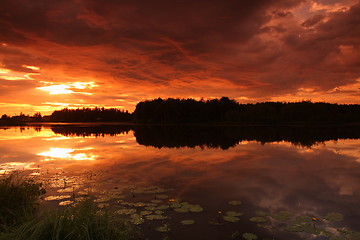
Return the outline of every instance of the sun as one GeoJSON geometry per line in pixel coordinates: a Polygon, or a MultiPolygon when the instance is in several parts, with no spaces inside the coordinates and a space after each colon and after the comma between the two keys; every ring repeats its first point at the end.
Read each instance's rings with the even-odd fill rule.
{"type": "Polygon", "coordinates": [[[71,87],[68,85],[63,84],[59,85],[55,85],[43,87],[36,88],[44,91],[48,91],[50,95],[63,94],[69,94],[74,93],[73,91],[69,89],[71,87]]]}
{"type": "Polygon", "coordinates": [[[89,93],[82,90],[89,89],[91,89],[98,86],[93,82],[74,82],[72,83],[64,84],[60,84],[47,86],[41,87],[37,87],[37,89],[49,92],[50,95],[63,94],[69,94],[76,93],[88,95],[92,95],[92,93],[89,93]]]}

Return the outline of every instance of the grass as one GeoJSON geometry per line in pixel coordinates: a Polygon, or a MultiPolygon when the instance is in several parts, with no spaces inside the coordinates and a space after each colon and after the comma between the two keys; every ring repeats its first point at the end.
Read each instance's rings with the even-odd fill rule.
{"type": "Polygon", "coordinates": [[[0,231],[2,231],[10,226],[15,226],[20,224],[28,219],[34,215],[38,202],[40,196],[45,193],[45,189],[43,188],[41,183],[37,183],[32,180],[25,180],[19,175],[21,174],[15,172],[9,175],[0,178],[0,231]]]}
{"type": "Polygon", "coordinates": [[[125,240],[132,239],[135,233],[134,227],[120,217],[108,214],[104,211],[99,211],[93,202],[89,199],[64,208],[53,211],[43,211],[40,213],[37,208],[39,197],[45,191],[41,184],[26,180],[16,180],[14,175],[3,177],[0,181],[0,209],[1,217],[0,240],[97,240],[125,240]]]}

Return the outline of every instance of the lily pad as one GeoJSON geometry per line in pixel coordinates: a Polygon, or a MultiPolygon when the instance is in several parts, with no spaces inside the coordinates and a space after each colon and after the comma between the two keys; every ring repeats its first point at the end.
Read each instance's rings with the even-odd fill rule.
{"type": "Polygon", "coordinates": [[[204,210],[200,205],[191,205],[189,210],[191,211],[189,212],[197,212],[195,213],[202,212],[204,210]]]}
{"type": "MultiPolygon", "coordinates": [[[[60,195],[58,196],[49,196],[44,199],[44,200],[48,201],[55,200],[60,200],[70,198],[72,197],[69,195],[60,195]]],[[[95,200],[94,201],[95,203],[95,200]]]]}
{"type": "Polygon", "coordinates": [[[258,209],[255,213],[256,216],[266,217],[272,215],[270,213],[265,211],[259,210],[258,209]]]}
{"type": "Polygon", "coordinates": [[[158,210],[156,210],[155,213],[156,214],[160,215],[164,213],[164,211],[158,210]]]}
{"type": "Polygon", "coordinates": [[[145,222],[144,218],[139,214],[134,214],[129,217],[131,217],[130,222],[136,225],[139,225],[145,222]]]}
{"type": "Polygon", "coordinates": [[[241,201],[237,200],[231,200],[233,201],[229,201],[228,204],[231,205],[235,205],[233,206],[240,205],[243,203],[241,201]]]}
{"type": "Polygon", "coordinates": [[[155,208],[159,210],[164,210],[169,208],[169,206],[167,205],[160,205],[155,208]]]}
{"type": "Polygon", "coordinates": [[[298,224],[305,223],[310,223],[312,222],[312,218],[308,216],[298,216],[297,218],[296,216],[295,223],[300,223],[298,224]]]}
{"type": "Polygon", "coordinates": [[[342,221],[343,219],[343,215],[341,213],[331,212],[332,213],[328,213],[325,217],[326,220],[331,221],[342,221]]]}
{"type": "Polygon", "coordinates": [[[98,198],[94,200],[94,202],[99,203],[101,203],[106,202],[111,200],[111,198],[107,196],[103,196],[103,197],[98,198]]]}
{"type": "Polygon", "coordinates": [[[167,216],[159,215],[147,215],[144,217],[148,220],[161,220],[169,218],[167,216]]]}
{"type": "Polygon", "coordinates": [[[114,212],[117,214],[127,215],[131,215],[135,213],[136,211],[136,209],[121,209],[114,212]]]}
{"type": "Polygon", "coordinates": [[[185,213],[190,211],[188,210],[190,209],[186,208],[180,207],[182,208],[174,208],[173,210],[176,212],[181,213],[185,213]]]}
{"type": "Polygon", "coordinates": [[[266,224],[260,224],[262,223],[256,225],[260,228],[263,228],[269,231],[272,231],[273,229],[274,228],[270,225],[266,224]]]}
{"type": "Polygon", "coordinates": [[[225,221],[232,222],[239,222],[240,220],[240,218],[234,216],[230,216],[227,215],[223,216],[223,218],[225,221]]]}
{"type": "Polygon", "coordinates": [[[149,206],[144,208],[147,210],[150,211],[154,211],[158,208],[150,206],[149,206]]]}
{"type": "Polygon", "coordinates": [[[67,201],[65,201],[59,202],[60,207],[61,206],[69,205],[75,202],[69,200],[67,201]]]}
{"type": "Polygon", "coordinates": [[[146,203],[142,202],[137,202],[133,204],[133,206],[138,207],[142,207],[146,205],[146,203]]]}
{"type": "Polygon", "coordinates": [[[287,231],[294,232],[300,232],[304,231],[303,225],[299,224],[295,224],[290,226],[289,226],[285,228],[287,231]]]}
{"type": "Polygon", "coordinates": [[[266,222],[268,220],[266,218],[262,217],[254,217],[250,218],[250,221],[260,223],[266,222]]]}
{"type": "Polygon", "coordinates": [[[153,203],[158,204],[164,202],[161,200],[155,199],[150,201],[152,202],[150,203],[153,203]]]}
{"type": "Polygon", "coordinates": [[[154,207],[158,205],[159,204],[155,203],[151,202],[152,203],[146,203],[145,206],[150,207],[154,207]]]}
{"type": "Polygon", "coordinates": [[[149,215],[153,212],[151,211],[143,210],[145,211],[141,211],[140,214],[140,215],[144,216],[145,215],[149,215]]]}
{"type": "Polygon", "coordinates": [[[156,231],[163,232],[169,232],[170,230],[170,225],[169,224],[165,224],[156,228],[155,229],[156,231]]]}
{"type": "Polygon", "coordinates": [[[233,211],[227,211],[226,214],[228,216],[236,217],[241,216],[244,214],[239,212],[233,211]]]}
{"type": "Polygon", "coordinates": [[[346,238],[344,239],[349,240],[356,240],[360,239],[360,232],[357,232],[343,228],[344,229],[338,229],[338,231],[342,233],[346,238]]]}
{"type": "Polygon", "coordinates": [[[181,224],[184,225],[191,225],[195,223],[195,221],[193,220],[185,220],[181,221],[181,224]]]}
{"type": "Polygon", "coordinates": [[[171,202],[170,205],[171,208],[179,208],[183,206],[179,203],[175,202],[171,202]]]}
{"type": "Polygon", "coordinates": [[[256,235],[252,233],[244,233],[243,236],[244,239],[249,240],[254,240],[258,239],[257,235],[256,235]]]}
{"type": "Polygon", "coordinates": [[[135,225],[139,225],[145,222],[146,221],[142,218],[133,218],[129,221],[135,225]]]}
{"type": "Polygon", "coordinates": [[[304,225],[303,226],[303,231],[311,234],[319,234],[323,231],[322,230],[316,227],[312,224],[306,224],[304,225]]]}
{"type": "Polygon", "coordinates": [[[273,219],[274,218],[279,221],[288,221],[292,218],[293,214],[287,211],[279,211],[279,212],[273,215],[273,219]]]}

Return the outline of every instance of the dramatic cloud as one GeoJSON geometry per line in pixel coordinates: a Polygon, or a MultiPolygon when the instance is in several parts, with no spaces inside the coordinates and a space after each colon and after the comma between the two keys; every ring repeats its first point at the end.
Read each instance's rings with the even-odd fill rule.
{"type": "MultiPolygon", "coordinates": [[[[276,100],[283,101],[308,99],[344,103],[359,103],[360,55],[360,3],[356,0],[298,0],[220,1],[216,0],[178,1],[155,0],[150,2],[135,0],[70,0],[56,1],[4,0],[0,7],[0,104],[4,105],[8,103],[27,104],[33,107],[27,111],[40,110],[49,112],[57,107],[95,106],[122,107],[132,110],[137,102],[147,98],[168,97],[183,97],[206,98],[226,96],[249,102],[276,100]]],[[[13,105],[13,112],[20,112],[13,105]]]]}

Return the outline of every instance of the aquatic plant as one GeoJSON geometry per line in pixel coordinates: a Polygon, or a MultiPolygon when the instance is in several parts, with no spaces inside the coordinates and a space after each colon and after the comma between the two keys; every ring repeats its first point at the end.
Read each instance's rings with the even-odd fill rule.
{"type": "Polygon", "coordinates": [[[88,200],[54,212],[47,212],[36,217],[31,220],[24,223],[18,228],[13,231],[6,234],[0,235],[0,239],[27,240],[110,240],[123,240],[130,239],[135,232],[133,227],[126,221],[122,218],[118,217],[113,217],[105,212],[98,214],[96,206],[92,201],[88,200]]]}
{"type": "Polygon", "coordinates": [[[25,179],[17,172],[10,173],[12,174],[2,176],[0,179],[0,232],[7,228],[17,225],[21,223],[32,216],[35,212],[39,197],[46,192],[42,185],[42,183],[38,183],[33,180],[25,179]]]}
{"type": "Polygon", "coordinates": [[[328,213],[325,217],[324,219],[328,220],[329,221],[342,221],[343,219],[343,215],[341,213],[331,212],[332,213],[328,213]]]}
{"type": "Polygon", "coordinates": [[[156,228],[155,230],[161,232],[169,232],[170,230],[170,225],[167,223],[163,224],[163,225],[156,228]]]}
{"type": "Polygon", "coordinates": [[[180,223],[183,225],[191,225],[195,223],[195,221],[190,219],[186,220],[182,220],[180,223]]]}
{"type": "Polygon", "coordinates": [[[256,235],[252,233],[244,233],[243,236],[244,239],[249,240],[254,240],[258,239],[257,235],[256,235]]]}

